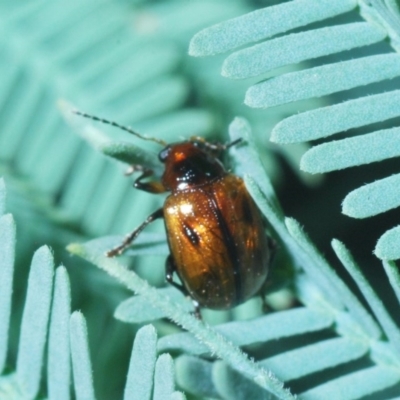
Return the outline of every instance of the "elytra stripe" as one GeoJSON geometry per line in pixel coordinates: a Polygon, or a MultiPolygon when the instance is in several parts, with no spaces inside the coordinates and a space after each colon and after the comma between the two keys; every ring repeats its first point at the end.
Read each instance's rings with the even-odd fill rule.
{"type": "Polygon", "coordinates": [[[221,212],[216,199],[213,194],[210,193],[210,201],[212,205],[213,210],[218,222],[223,237],[223,241],[226,247],[233,269],[235,292],[235,303],[239,303],[242,298],[242,284],[240,272],[240,266],[237,248],[235,244],[234,238],[224,217],[221,212]]]}

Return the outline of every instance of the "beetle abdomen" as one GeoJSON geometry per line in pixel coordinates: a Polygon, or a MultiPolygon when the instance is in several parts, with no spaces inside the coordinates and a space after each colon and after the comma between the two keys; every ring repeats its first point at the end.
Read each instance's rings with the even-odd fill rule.
{"type": "Polygon", "coordinates": [[[243,302],[258,292],[266,279],[270,257],[270,249],[260,213],[246,189],[242,179],[228,174],[209,183],[186,190],[173,192],[166,200],[164,207],[164,215],[170,249],[178,274],[188,292],[202,306],[215,309],[226,309],[243,302]]]}

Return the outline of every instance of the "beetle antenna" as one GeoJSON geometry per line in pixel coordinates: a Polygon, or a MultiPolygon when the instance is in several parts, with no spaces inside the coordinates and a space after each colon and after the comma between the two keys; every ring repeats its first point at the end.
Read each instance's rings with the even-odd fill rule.
{"type": "Polygon", "coordinates": [[[72,110],[73,113],[80,116],[109,125],[113,126],[134,135],[144,140],[151,141],[155,142],[163,146],[167,146],[167,143],[161,139],[150,137],[140,134],[129,127],[121,125],[115,122],[92,115],[76,110],[72,110]]]}
{"type": "Polygon", "coordinates": [[[241,142],[242,142],[243,139],[241,138],[239,138],[234,140],[230,142],[229,142],[224,145],[224,149],[227,149],[236,145],[241,142]]]}

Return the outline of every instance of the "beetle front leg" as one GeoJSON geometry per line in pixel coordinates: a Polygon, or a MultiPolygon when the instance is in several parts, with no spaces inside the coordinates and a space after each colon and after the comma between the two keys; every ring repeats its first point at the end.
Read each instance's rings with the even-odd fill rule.
{"type": "Polygon", "coordinates": [[[192,297],[184,286],[173,281],[173,275],[175,271],[177,273],[175,264],[173,259],[171,255],[169,255],[166,260],[166,264],[165,268],[166,270],[166,278],[167,282],[182,292],[185,296],[189,297],[192,301],[194,308],[193,315],[194,313],[195,317],[201,320],[202,318],[200,311],[200,306],[198,302],[194,299],[192,297]]]}
{"type": "Polygon", "coordinates": [[[154,212],[150,215],[148,217],[142,224],[133,231],[127,235],[122,243],[118,246],[106,252],[106,257],[113,257],[122,254],[131,244],[148,224],[159,218],[163,218],[164,215],[162,207],[154,212]]]}
{"type": "Polygon", "coordinates": [[[151,193],[156,194],[165,192],[166,190],[160,181],[141,182],[142,180],[151,176],[154,174],[154,171],[151,169],[139,164],[134,164],[129,166],[129,168],[125,171],[124,175],[129,176],[136,172],[140,172],[142,173],[135,181],[133,185],[135,188],[151,193]]]}
{"type": "Polygon", "coordinates": [[[144,191],[155,194],[164,193],[166,190],[160,181],[141,182],[142,180],[149,177],[153,175],[154,171],[148,168],[139,165],[137,166],[132,166],[133,171],[141,171],[142,173],[135,181],[133,186],[138,189],[144,191]]]}

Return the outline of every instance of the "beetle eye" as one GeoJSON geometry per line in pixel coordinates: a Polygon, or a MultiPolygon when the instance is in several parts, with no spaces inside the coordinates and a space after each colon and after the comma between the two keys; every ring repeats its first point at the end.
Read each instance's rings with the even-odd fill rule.
{"type": "Polygon", "coordinates": [[[171,149],[169,145],[159,152],[158,157],[161,162],[165,162],[169,155],[171,149]]]}

